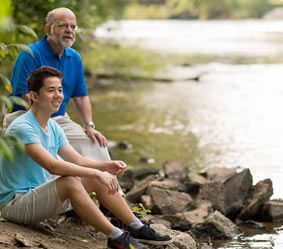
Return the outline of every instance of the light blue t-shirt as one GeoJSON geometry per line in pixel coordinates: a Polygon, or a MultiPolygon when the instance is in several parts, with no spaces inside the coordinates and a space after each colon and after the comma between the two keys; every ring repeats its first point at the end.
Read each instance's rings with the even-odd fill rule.
{"type": "MultiPolygon", "coordinates": [[[[26,153],[22,154],[19,151],[15,150],[14,158],[13,162],[6,158],[2,161],[0,161],[0,209],[12,199],[16,193],[25,193],[51,179],[52,175],[29,157],[26,153]]],[[[41,128],[32,111],[31,110],[14,120],[7,129],[6,134],[13,134],[18,136],[24,144],[40,143],[54,158],[57,158],[58,149],[68,143],[68,141],[61,127],[51,118],[48,122],[48,131],[46,132],[41,128]]]]}

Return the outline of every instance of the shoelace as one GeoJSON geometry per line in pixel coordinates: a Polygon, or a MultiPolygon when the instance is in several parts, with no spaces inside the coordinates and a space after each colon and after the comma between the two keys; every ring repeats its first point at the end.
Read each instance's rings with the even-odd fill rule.
{"type": "Polygon", "coordinates": [[[129,232],[124,232],[122,236],[123,238],[134,246],[138,248],[140,248],[137,242],[138,241],[136,241],[131,237],[129,232]]]}
{"type": "Polygon", "coordinates": [[[159,236],[160,238],[160,234],[158,233],[149,226],[154,223],[150,220],[146,222],[145,221],[144,226],[148,229],[146,229],[149,233],[149,234],[154,236],[155,235],[159,236]]]}

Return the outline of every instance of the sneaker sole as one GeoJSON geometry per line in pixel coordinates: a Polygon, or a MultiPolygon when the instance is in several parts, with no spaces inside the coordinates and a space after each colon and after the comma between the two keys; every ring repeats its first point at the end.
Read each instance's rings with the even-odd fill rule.
{"type": "Polygon", "coordinates": [[[168,241],[164,241],[148,240],[134,238],[137,239],[135,240],[141,243],[152,245],[168,245],[173,243],[173,239],[172,239],[168,241]]]}

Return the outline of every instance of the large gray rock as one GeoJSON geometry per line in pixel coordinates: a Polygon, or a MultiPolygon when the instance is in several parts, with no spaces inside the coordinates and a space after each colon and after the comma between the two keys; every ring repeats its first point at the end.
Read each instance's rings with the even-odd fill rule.
{"type": "Polygon", "coordinates": [[[172,160],[166,160],[163,165],[164,173],[165,171],[165,176],[169,178],[170,179],[176,179],[182,181],[186,178],[189,171],[189,167],[187,164],[180,162],[172,160]]]}
{"type": "Polygon", "coordinates": [[[266,179],[262,181],[260,181],[256,184],[253,192],[251,198],[250,198],[246,201],[245,205],[238,216],[241,220],[256,219],[256,216],[261,212],[264,205],[269,200],[273,193],[272,181],[270,179],[266,179]]]}
{"type": "Polygon", "coordinates": [[[189,209],[194,203],[190,195],[186,193],[178,192],[179,191],[166,190],[155,187],[148,187],[148,188],[145,194],[150,195],[152,202],[153,207],[152,209],[153,213],[160,214],[173,214],[177,213],[182,212],[189,209]]]}
{"type": "Polygon", "coordinates": [[[211,168],[207,169],[206,173],[207,177],[208,180],[214,182],[220,182],[224,183],[226,180],[235,175],[236,175],[237,172],[235,168],[229,168],[213,167],[215,168],[211,168]]]}
{"type": "Polygon", "coordinates": [[[224,196],[224,185],[220,182],[210,182],[210,183],[203,185],[197,198],[198,200],[202,200],[211,202],[214,209],[219,211],[223,213],[224,214],[225,213],[224,196]]]}
{"type": "Polygon", "coordinates": [[[239,235],[240,233],[240,229],[230,220],[218,211],[215,211],[209,215],[205,222],[194,226],[191,231],[193,232],[196,237],[201,238],[206,238],[210,237],[212,239],[231,239],[239,235]]]}
{"type": "Polygon", "coordinates": [[[251,192],[253,187],[252,184],[252,176],[249,169],[244,169],[243,171],[229,178],[224,184],[224,205],[225,215],[231,218],[235,218],[242,208],[245,201],[248,197],[251,192]]]}
{"type": "Polygon", "coordinates": [[[158,180],[152,181],[149,185],[149,187],[156,187],[158,188],[171,190],[185,192],[186,190],[186,188],[184,184],[183,184],[179,181],[175,179],[164,179],[162,180],[158,180]]]}
{"type": "MultiPolygon", "coordinates": [[[[166,249],[171,249],[175,248],[182,249],[198,249],[198,244],[194,238],[193,237],[193,236],[187,233],[182,232],[166,228],[165,226],[158,224],[152,224],[151,226],[157,231],[162,234],[167,234],[172,237],[173,241],[173,245],[166,246],[166,249]]],[[[156,247],[157,246],[153,247],[156,248],[156,247]]]]}
{"type": "Polygon", "coordinates": [[[264,215],[264,220],[275,222],[282,222],[283,220],[283,201],[281,200],[270,200],[272,201],[268,201],[264,206],[263,217],[264,215]]]}
{"type": "Polygon", "coordinates": [[[150,182],[155,180],[159,178],[159,177],[155,175],[151,175],[141,181],[135,182],[134,186],[133,187],[126,195],[126,199],[131,202],[133,203],[137,203],[141,201],[140,200],[141,197],[145,192],[150,182]]]}
{"type": "Polygon", "coordinates": [[[189,173],[186,178],[185,181],[186,190],[189,194],[194,195],[198,194],[201,187],[209,182],[208,179],[198,174],[194,173],[189,173]]]}

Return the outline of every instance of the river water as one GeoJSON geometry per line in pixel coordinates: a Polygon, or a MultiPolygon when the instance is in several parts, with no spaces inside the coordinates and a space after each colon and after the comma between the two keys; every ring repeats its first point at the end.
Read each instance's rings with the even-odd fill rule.
{"type": "MultiPolygon", "coordinates": [[[[232,56],[256,57],[274,57],[274,64],[224,64],[213,60],[206,64],[198,64],[190,66],[177,66],[166,73],[175,79],[174,83],[166,84],[162,83],[131,85],[116,84],[110,88],[96,89],[94,95],[96,119],[102,130],[109,138],[117,141],[126,140],[133,145],[132,149],[125,151],[114,150],[114,156],[127,159],[130,165],[141,165],[139,157],[154,158],[153,167],[159,167],[165,159],[171,158],[188,162],[192,169],[199,170],[211,167],[249,167],[255,182],[269,177],[273,182],[274,194],[272,198],[283,198],[283,191],[280,183],[283,176],[283,117],[281,109],[283,105],[283,65],[279,59],[283,54],[283,21],[244,20],[232,21],[132,21],[110,22],[96,30],[96,37],[114,39],[126,43],[135,44],[164,53],[172,53],[188,55],[232,56]],[[201,74],[200,81],[188,81],[183,79],[201,74]]],[[[283,249],[283,227],[280,226],[262,234],[244,236],[241,241],[234,241],[220,246],[217,248],[262,248],[283,249]]]]}

